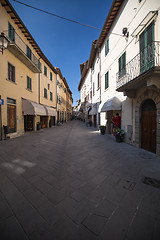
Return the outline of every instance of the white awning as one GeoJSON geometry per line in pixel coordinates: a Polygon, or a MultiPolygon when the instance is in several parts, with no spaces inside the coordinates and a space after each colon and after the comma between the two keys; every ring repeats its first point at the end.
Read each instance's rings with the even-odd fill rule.
{"type": "Polygon", "coordinates": [[[86,108],[85,113],[86,113],[91,110],[91,107],[87,107],[89,108],[86,108]]]}
{"type": "Polygon", "coordinates": [[[94,104],[92,107],[91,112],[90,110],[90,115],[96,115],[97,113],[97,104],[94,104]]]}
{"type": "Polygon", "coordinates": [[[22,99],[22,109],[23,115],[32,115],[45,116],[47,115],[45,107],[42,105],[26,99],[22,99]]]}
{"type": "Polygon", "coordinates": [[[121,101],[116,97],[114,97],[112,98],[107,101],[102,105],[101,104],[102,107],[100,111],[103,112],[109,111],[112,110],[121,110],[121,101]]]}
{"type": "Polygon", "coordinates": [[[44,106],[46,110],[46,112],[47,114],[45,115],[50,116],[56,116],[56,110],[53,108],[48,106],[44,106]]]}
{"type": "Polygon", "coordinates": [[[142,31],[146,26],[147,24],[153,20],[153,18],[157,16],[158,15],[158,11],[157,10],[155,11],[151,11],[149,12],[138,26],[131,35],[133,37],[137,36],[141,31],[142,33],[142,31]]]}

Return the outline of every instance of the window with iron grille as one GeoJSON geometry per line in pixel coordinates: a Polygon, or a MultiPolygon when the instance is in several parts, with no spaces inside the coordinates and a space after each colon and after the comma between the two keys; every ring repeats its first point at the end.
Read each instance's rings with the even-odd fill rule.
{"type": "Polygon", "coordinates": [[[28,75],[27,77],[27,88],[28,90],[32,90],[32,80],[28,75]]]}
{"type": "Polygon", "coordinates": [[[11,82],[15,82],[15,68],[12,64],[8,63],[8,80],[13,81],[11,82]]]}
{"type": "Polygon", "coordinates": [[[44,88],[44,98],[48,99],[47,98],[47,90],[48,89],[44,88]]]}

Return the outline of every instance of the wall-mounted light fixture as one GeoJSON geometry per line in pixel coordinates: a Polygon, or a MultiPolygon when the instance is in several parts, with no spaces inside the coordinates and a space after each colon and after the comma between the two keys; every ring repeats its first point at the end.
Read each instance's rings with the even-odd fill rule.
{"type": "Polygon", "coordinates": [[[129,33],[127,28],[125,26],[122,30],[123,35],[128,38],[129,37],[129,33]]]}
{"type": "Polygon", "coordinates": [[[7,48],[9,41],[5,36],[3,32],[1,32],[0,37],[0,53],[1,51],[3,55],[3,51],[7,48]]]}

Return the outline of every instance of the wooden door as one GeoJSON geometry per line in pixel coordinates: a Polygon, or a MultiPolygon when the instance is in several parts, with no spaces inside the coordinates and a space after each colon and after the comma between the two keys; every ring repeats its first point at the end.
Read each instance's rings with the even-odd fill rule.
{"type": "Polygon", "coordinates": [[[7,108],[7,123],[9,130],[9,132],[16,132],[16,106],[12,105],[9,105],[8,103],[7,108]]]}
{"type": "Polygon", "coordinates": [[[156,109],[147,109],[147,107],[144,111],[142,108],[142,124],[141,141],[141,147],[145,149],[154,153],[156,153],[156,109]]]}

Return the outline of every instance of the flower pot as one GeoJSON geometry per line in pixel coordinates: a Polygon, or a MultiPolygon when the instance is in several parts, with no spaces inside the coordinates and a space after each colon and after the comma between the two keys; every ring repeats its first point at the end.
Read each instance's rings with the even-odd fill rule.
{"type": "Polygon", "coordinates": [[[41,128],[41,123],[37,123],[37,130],[40,130],[41,128]]]}
{"type": "Polygon", "coordinates": [[[115,135],[116,141],[117,142],[122,142],[123,141],[123,137],[119,135],[115,135]]]}

